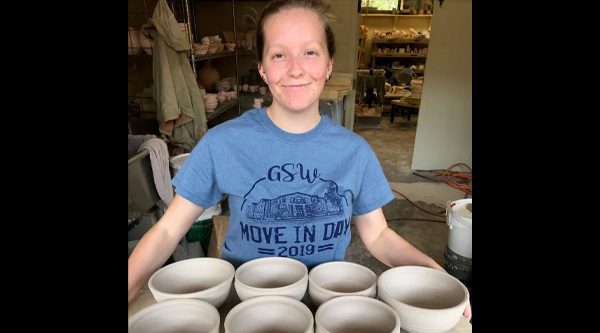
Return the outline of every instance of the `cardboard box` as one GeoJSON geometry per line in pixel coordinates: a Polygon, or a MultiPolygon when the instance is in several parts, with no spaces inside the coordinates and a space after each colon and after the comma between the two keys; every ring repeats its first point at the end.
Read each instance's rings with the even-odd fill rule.
{"type": "Polygon", "coordinates": [[[225,235],[228,231],[229,215],[215,215],[212,217],[213,227],[210,238],[207,257],[219,258],[221,257],[222,251],[221,247],[225,240],[225,235]]]}

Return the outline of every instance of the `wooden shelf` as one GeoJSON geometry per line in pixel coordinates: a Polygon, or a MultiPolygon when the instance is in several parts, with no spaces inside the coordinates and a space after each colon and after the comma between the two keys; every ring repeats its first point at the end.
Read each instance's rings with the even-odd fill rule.
{"type": "Polygon", "coordinates": [[[236,106],[240,103],[240,99],[239,98],[237,99],[231,100],[223,102],[224,103],[219,103],[215,110],[212,112],[208,112],[206,113],[206,117],[207,121],[209,121],[228,110],[236,106]]]}
{"type": "Polygon", "coordinates": [[[380,58],[426,58],[428,54],[424,53],[371,53],[371,57],[380,58]]]}
{"type": "Polygon", "coordinates": [[[401,39],[397,38],[399,39],[372,39],[372,43],[375,44],[375,43],[380,44],[396,44],[400,43],[405,44],[427,44],[429,43],[429,39],[401,39]]]}
{"type": "Polygon", "coordinates": [[[428,15],[426,14],[422,15],[402,14],[374,14],[368,13],[370,14],[361,13],[361,16],[374,17],[401,17],[412,18],[417,17],[426,18],[424,17],[430,18],[433,16],[432,14],[428,15]]]}

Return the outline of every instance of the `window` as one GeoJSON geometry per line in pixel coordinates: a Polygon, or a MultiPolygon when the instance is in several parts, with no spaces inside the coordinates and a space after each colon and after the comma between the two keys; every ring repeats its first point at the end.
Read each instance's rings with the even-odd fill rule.
{"type": "Polygon", "coordinates": [[[398,6],[399,0],[369,0],[368,7],[367,4],[367,0],[361,0],[361,6],[362,8],[369,7],[376,7],[378,11],[379,10],[389,10],[398,9],[398,6]]]}

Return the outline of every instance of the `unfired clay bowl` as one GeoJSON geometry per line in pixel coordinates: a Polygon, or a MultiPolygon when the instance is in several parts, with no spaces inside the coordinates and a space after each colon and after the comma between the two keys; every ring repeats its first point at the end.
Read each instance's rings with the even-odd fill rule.
{"type": "Polygon", "coordinates": [[[311,311],[305,304],[295,299],[284,296],[259,296],[240,303],[233,307],[227,315],[224,322],[225,333],[262,333],[266,332],[289,333],[313,333],[314,319],[311,311]]]}
{"type": "Polygon", "coordinates": [[[147,333],[180,332],[219,333],[220,316],[216,308],[207,302],[195,299],[174,299],[153,304],[140,311],[128,319],[128,333],[147,333]]]}
{"type": "Polygon", "coordinates": [[[370,297],[360,296],[342,296],[331,299],[320,306],[317,310],[315,314],[316,333],[337,333],[358,332],[381,333],[400,333],[401,321],[397,314],[390,306],[379,300],[370,297]]]}
{"type": "Polygon", "coordinates": [[[229,294],[235,272],[234,266],[227,261],[216,258],[202,257],[182,260],[163,267],[154,273],[148,281],[148,286],[157,302],[161,302],[170,299],[177,299],[186,298],[199,299],[207,302],[217,308],[221,306],[227,298],[229,294]]]}
{"type": "Polygon", "coordinates": [[[401,320],[403,329],[412,333],[438,333],[445,332],[453,328],[461,318],[469,300],[469,293],[464,284],[454,277],[446,273],[431,268],[418,266],[402,266],[389,269],[382,273],[378,279],[378,298],[392,307],[397,313],[401,320]]]}
{"type": "Polygon", "coordinates": [[[344,296],[365,296],[375,298],[377,291],[377,276],[373,271],[366,267],[355,263],[340,261],[322,263],[315,267],[310,271],[309,276],[308,292],[312,302],[317,308],[326,301],[335,297],[344,296]]]}
{"type": "Polygon", "coordinates": [[[303,263],[295,259],[283,257],[265,257],[248,261],[238,267],[235,273],[235,279],[234,286],[240,300],[244,301],[254,297],[268,295],[278,295],[291,297],[300,301],[304,296],[306,292],[308,284],[308,269],[303,263]]]}

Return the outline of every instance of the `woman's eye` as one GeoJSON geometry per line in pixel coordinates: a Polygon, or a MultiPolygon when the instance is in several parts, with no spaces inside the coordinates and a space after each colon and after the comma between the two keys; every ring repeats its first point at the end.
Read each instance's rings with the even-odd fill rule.
{"type": "Polygon", "coordinates": [[[317,54],[314,50],[310,50],[305,53],[308,55],[315,55],[317,54]]]}
{"type": "Polygon", "coordinates": [[[273,58],[276,59],[281,59],[285,56],[284,55],[280,53],[275,53],[277,54],[274,54],[273,58]]]}

